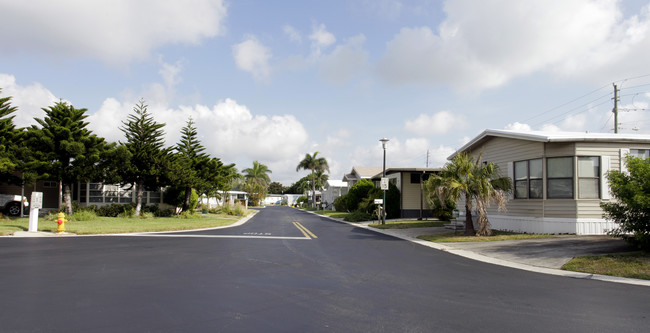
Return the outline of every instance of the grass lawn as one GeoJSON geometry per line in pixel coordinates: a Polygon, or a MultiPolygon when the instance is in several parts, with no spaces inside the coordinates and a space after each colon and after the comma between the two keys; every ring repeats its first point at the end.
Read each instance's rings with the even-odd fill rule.
{"type": "Polygon", "coordinates": [[[350,213],[344,212],[340,212],[328,210],[320,210],[316,211],[312,211],[320,215],[328,216],[334,218],[343,218],[349,214],[350,213]]]}
{"type": "Polygon", "coordinates": [[[515,240],[556,237],[565,237],[560,235],[542,234],[525,234],[494,230],[492,236],[463,236],[463,230],[457,230],[456,233],[452,232],[442,233],[441,234],[425,235],[418,236],[419,239],[438,243],[453,242],[483,242],[492,241],[515,240]]]}
{"type": "Polygon", "coordinates": [[[595,274],[633,278],[650,280],[650,253],[638,252],[618,254],[595,256],[576,257],[561,267],[563,270],[567,270],[595,274]]]}
{"type": "MultiPolygon", "coordinates": [[[[228,215],[219,215],[211,214],[206,217],[189,219],[173,218],[153,218],[149,219],[131,218],[119,218],[101,217],[88,221],[68,221],[65,225],[66,232],[83,235],[92,234],[126,233],[160,231],[183,230],[224,226],[232,224],[242,218],[228,215]]],[[[27,218],[22,218],[12,219],[4,218],[0,220],[0,235],[9,235],[16,231],[27,231],[29,222],[27,218]]],[[[56,232],[57,224],[52,220],[47,220],[44,218],[39,218],[38,227],[38,231],[56,232]]]]}
{"type": "Polygon", "coordinates": [[[437,227],[441,227],[450,222],[446,221],[432,220],[431,221],[413,220],[400,220],[398,221],[393,221],[387,222],[383,225],[379,223],[368,224],[370,226],[379,229],[403,229],[414,228],[437,227]]]}

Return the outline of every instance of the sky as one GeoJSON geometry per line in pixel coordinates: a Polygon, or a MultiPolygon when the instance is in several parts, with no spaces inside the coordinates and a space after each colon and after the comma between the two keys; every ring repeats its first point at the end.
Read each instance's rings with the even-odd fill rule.
{"type": "Polygon", "coordinates": [[[294,0],[265,1],[261,0],[89,0],[0,0],[0,97],[12,96],[12,105],[19,107],[13,122],[20,127],[31,126],[46,115],[42,109],[62,100],[87,111],[90,130],[112,142],[125,141],[121,126],[141,98],[156,121],[165,124],[166,144],[174,147],[191,117],[207,153],[243,170],[257,161],[269,166],[271,180],[288,186],[308,173],[295,168],[307,153],[327,158],[331,179],[340,179],[355,166],[382,166],[383,151],[379,140],[387,137],[386,167],[441,167],[454,151],[486,129],[535,130],[613,133],[614,83],[618,87],[619,132],[650,134],[650,1],[623,0],[444,0],[294,0]]]}

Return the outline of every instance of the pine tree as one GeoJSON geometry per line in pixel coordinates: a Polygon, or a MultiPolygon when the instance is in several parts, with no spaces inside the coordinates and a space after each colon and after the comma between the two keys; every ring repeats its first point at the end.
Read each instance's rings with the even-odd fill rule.
{"type": "Polygon", "coordinates": [[[11,114],[17,110],[16,106],[11,106],[11,97],[0,98],[0,183],[16,183],[16,177],[12,173],[16,171],[18,167],[15,156],[17,141],[19,135],[19,131],[15,127],[13,120],[15,116],[11,114]]]}
{"type": "Polygon", "coordinates": [[[120,129],[125,134],[126,142],[121,143],[129,152],[130,159],[119,172],[121,178],[124,183],[135,185],[136,195],[136,200],[135,215],[139,217],[141,210],[143,193],[145,189],[151,190],[161,186],[166,183],[166,174],[170,149],[164,147],[164,123],[157,123],[148,111],[144,100],[141,100],[133,109],[133,113],[129,115],[127,120],[120,129]]]}
{"type": "Polygon", "coordinates": [[[34,118],[40,126],[33,125],[28,132],[28,139],[38,163],[41,178],[60,181],[63,187],[63,195],[66,213],[72,216],[71,189],[74,183],[99,179],[103,178],[103,170],[98,167],[100,163],[107,146],[103,138],[98,137],[85,127],[89,124],[83,120],[87,118],[86,109],[76,109],[71,105],[61,101],[48,108],[42,108],[46,115],[44,119],[34,118]]]}
{"type": "Polygon", "coordinates": [[[182,136],[180,141],[176,147],[176,153],[174,156],[174,175],[176,179],[176,184],[185,189],[185,199],[182,210],[187,211],[190,207],[191,191],[202,186],[205,180],[201,177],[201,170],[209,163],[210,159],[207,154],[202,153],[205,149],[197,138],[198,134],[191,117],[185,126],[181,131],[182,136]]]}

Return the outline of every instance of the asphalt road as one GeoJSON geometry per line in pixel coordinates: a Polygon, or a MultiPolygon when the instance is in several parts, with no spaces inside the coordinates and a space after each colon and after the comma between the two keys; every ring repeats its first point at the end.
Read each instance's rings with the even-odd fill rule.
{"type": "Polygon", "coordinates": [[[285,207],[270,207],[262,210],[247,223],[239,227],[208,231],[140,236],[26,238],[0,238],[0,331],[5,332],[466,332],[470,331],[493,332],[643,332],[650,327],[650,287],[545,275],[478,262],[285,207]]]}

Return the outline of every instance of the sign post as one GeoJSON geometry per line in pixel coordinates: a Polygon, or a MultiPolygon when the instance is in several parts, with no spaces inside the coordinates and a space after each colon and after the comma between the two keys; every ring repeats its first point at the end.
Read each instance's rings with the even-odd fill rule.
{"type": "Polygon", "coordinates": [[[41,192],[32,192],[31,197],[28,232],[38,232],[38,217],[39,211],[42,207],[43,193],[41,192]]]}

